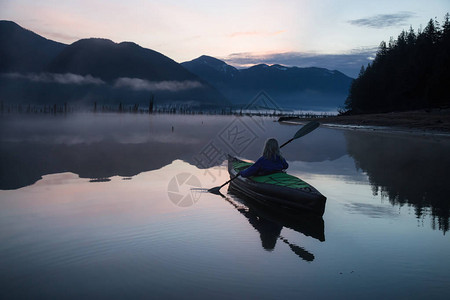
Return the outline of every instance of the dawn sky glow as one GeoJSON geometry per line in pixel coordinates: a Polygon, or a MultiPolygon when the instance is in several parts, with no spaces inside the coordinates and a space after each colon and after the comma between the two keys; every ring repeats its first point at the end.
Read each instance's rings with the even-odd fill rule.
{"type": "MultiPolygon", "coordinates": [[[[328,0],[283,0],[279,1],[265,0],[238,0],[216,1],[194,0],[178,1],[170,0],[158,1],[130,0],[126,1],[110,0],[55,1],[49,0],[0,0],[0,20],[10,20],[47,38],[69,44],[81,38],[98,37],[108,38],[115,42],[132,41],[144,47],[158,51],[178,62],[188,61],[203,55],[209,55],[222,59],[235,66],[244,66],[259,63],[278,63],[286,65],[309,66],[313,62],[304,58],[313,55],[322,55],[331,63],[334,55],[345,55],[349,58],[360,53],[359,59],[368,57],[370,52],[383,40],[388,41],[392,35],[395,39],[402,29],[425,27],[430,18],[436,18],[439,22],[443,20],[445,13],[450,11],[450,0],[431,0],[426,2],[413,0],[388,1],[328,0]]],[[[316,64],[324,68],[326,61],[316,64]]],[[[358,69],[362,64],[357,60],[358,69]]],[[[330,65],[330,70],[338,66],[330,65]]]]}

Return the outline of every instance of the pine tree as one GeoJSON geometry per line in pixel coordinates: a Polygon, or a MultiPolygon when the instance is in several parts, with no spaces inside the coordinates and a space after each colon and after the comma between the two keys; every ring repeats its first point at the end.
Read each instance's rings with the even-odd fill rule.
{"type": "Polygon", "coordinates": [[[424,30],[419,28],[416,34],[410,25],[409,31],[403,30],[395,41],[391,36],[387,46],[384,41],[381,42],[375,59],[367,68],[362,67],[358,77],[353,81],[345,105],[346,109],[355,113],[366,112],[382,112],[446,106],[450,106],[450,97],[447,90],[450,85],[450,15],[446,13],[442,27],[437,20],[430,19],[424,30]]]}

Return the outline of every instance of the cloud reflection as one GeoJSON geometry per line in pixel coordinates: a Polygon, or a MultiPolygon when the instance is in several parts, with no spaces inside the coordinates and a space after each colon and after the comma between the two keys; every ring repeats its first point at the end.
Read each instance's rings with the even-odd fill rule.
{"type": "Polygon", "coordinates": [[[383,219],[389,218],[398,217],[399,214],[394,212],[392,205],[391,207],[375,205],[367,203],[358,203],[354,202],[356,203],[351,203],[345,204],[346,209],[351,213],[360,214],[362,214],[368,216],[372,218],[385,218],[383,219]]]}

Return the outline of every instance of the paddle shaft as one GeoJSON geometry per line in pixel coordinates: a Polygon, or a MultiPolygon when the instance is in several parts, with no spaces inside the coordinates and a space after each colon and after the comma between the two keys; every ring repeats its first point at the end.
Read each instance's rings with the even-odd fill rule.
{"type": "Polygon", "coordinates": [[[280,146],[280,149],[295,139],[293,138],[292,138],[280,146]]]}

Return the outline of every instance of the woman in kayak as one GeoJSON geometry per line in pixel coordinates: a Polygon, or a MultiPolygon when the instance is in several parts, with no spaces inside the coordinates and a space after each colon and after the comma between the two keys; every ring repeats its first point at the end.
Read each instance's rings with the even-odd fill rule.
{"type": "Polygon", "coordinates": [[[288,168],[288,164],[281,154],[277,140],[273,138],[269,138],[266,142],[264,149],[263,154],[255,163],[248,168],[238,173],[243,177],[258,176],[271,174],[272,173],[279,172],[288,168]]]}

